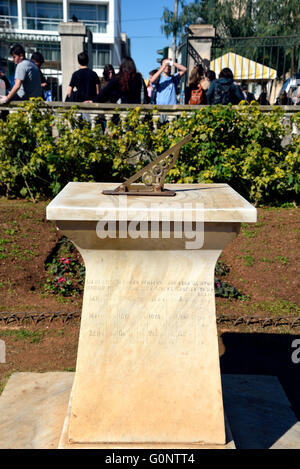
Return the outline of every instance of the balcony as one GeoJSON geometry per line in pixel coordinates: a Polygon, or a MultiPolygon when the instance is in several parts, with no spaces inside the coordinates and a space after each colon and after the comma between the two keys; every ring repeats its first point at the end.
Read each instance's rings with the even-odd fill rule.
{"type": "Polygon", "coordinates": [[[12,16],[0,15],[0,29],[3,30],[14,30],[18,28],[18,17],[16,16],[12,16]]]}
{"type": "Polygon", "coordinates": [[[24,17],[23,20],[23,29],[37,30],[48,31],[57,31],[58,25],[59,23],[63,21],[62,19],[54,18],[49,18],[29,17],[24,17]]]}
{"type": "MultiPolygon", "coordinates": [[[[51,18],[27,17],[23,17],[23,29],[35,30],[44,31],[57,31],[58,25],[64,19],[51,18]]],[[[92,33],[107,33],[107,21],[83,20],[81,21],[90,29],[92,33]]],[[[18,26],[18,19],[16,16],[14,26],[12,26],[12,17],[0,17],[0,28],[4,28],[4,24],[8,26],[12,29],[16,29],[18,26]],[[4,18],[3,21],[1,18],[4,18]]],[[[72,22],[71,18],[69,21],[72,22]]]]}
{"type": "MultiPolygon", "coordinates": [[[[88,20],[80,19],[77,21],[82,21],[90,30],[93,33],[99,33],[104,34],[102,33],[107,33],[107,21],[105,20],[88,20]]],[[[70,23],[72,20],[73,19],[69,19],[70,23]]]]}

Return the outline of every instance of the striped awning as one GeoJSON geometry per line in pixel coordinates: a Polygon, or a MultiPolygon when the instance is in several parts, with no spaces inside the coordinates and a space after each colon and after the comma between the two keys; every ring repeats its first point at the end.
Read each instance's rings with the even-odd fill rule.
{"type": "Polygon", "coordinates": [[[232,70],[235,80],[244,80],[273,79],[277,78],[277,71],[273,69],[258,63],[254,61],[236,54],[232,52],[230,52],[210,62],[210,69],[215,71],[218,78],[220,71],[224,68],[229,68],[232,70]]]}

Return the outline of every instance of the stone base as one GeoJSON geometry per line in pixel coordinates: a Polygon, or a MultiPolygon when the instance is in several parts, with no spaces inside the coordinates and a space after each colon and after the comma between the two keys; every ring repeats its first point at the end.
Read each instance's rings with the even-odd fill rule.
{"type": "Polygon", "coordinates": [[[122,450],[133,449],[139,450],[154,449],[203,449],[236,449],[234,443],[230,430],[227,419],[225,419],[226,427],[226,445],[209,445],[198,443],[193,444],[169,443],[156,443],[158,442],[150,443],[113,443],[85,444],[71,443],[68,438],[69,428],[69,417],[71,410],[71,405],[72,397],[70,397],[68,410],[59,444],[58,449],[105,449],[109,450],[114,449],[122,450]]]}
{"type": "Polygon", "coordinates": [[[75,373],[61,372],[33,373],[29,372],[12,373],[4,390],[0,397],[0,449],[56,449],[58,445],[68,407],[68,403],[75,373]]]}
{"type": "Polygon", "coordinates": [[[68,423],[66,416],[74,377],[74,373],[66,372],[49,372],[47,373],[14,373],[10,378],[0,398],[0,449],[44,449],[69,448],[136,449],[174,449],[178,448],[195,449],[234,449],[236,444],[237,449],[300,449],[300,424],[291,410],[290,405],[276,377],[270,376],[242,375],[222,375],[224,403],[225,409],[234,438],[234,443],[227,424],[227,444],[223,446],[153,444],[149,445],[81,445],[67,444],[65,437],[68,423]]]}

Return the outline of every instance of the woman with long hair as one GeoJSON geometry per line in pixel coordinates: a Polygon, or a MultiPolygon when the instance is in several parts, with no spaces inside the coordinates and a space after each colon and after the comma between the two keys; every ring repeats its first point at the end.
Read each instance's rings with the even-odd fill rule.
{"type": "Polygon", "coordinates": [[[103,77],[105,83],[106,81],[106,83],[111,80],[111,79],[115,77],[116,74],[114,68],[111,64],[107,64],[104,66],[103,77]]]}
{"type": "Polygon", "coordinates": [[[189,77],[188,85],[185,90],[185,104],[204,104],[204,94],[202,91],[201,83],[204,77],[204,70],[202,65],[198,64],[193,68],[189,77]],[[193,99],[192,94],[193,91],[197,91],[197,95],[201,96],[197,100],[202,102],[197,103],[192,103],[193,99]]]}
{"type": "MultiPolygon", "coordinates": [[[[99,92],[100,94],[102,90],[104,90],[107,85],[108,85],[109,81],[113,79],[116,75],[114,68],[111,64],[105,64],[103,72],[103,76],[100,80],[100,88],[99,92]]],[[[117,101],[118,99],[118,95],[113,93],[104,100],[101,102],[113,103],[117,101]]]]}
{"type": "Polygon", "coordinates": [[[136,69],[135,63],[131,57],[125,57],[122,61],[119,72],[115,77],[110,80],[106,86],[100,93],[97,98],[97,102],[107,102],[108,98],[111,102],[115,102],[129,104],[143,104],[148,102],[148,99],[146,86],[142,76],[136,69]]]}

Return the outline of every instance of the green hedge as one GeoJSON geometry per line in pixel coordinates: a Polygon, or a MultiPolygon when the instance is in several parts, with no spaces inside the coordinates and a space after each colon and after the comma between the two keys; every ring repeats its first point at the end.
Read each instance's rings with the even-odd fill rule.
{"type": "MultiPolygon", "coordinates": [[[[32,100],[16,112],[9,114],[6,121],[0,119],[0,192],[6,196],[39,198],[55,196],[69,181],[122,181],[142,167],[145,163],[131,164],[127,157],[132,155],[141,148],[146,148],[158,155],[190,133],[194,135],[193,140],[182,148],[177,164],[169,173],[167,181],[177,183],[209,183],[214,182],[227,183],[254,204],[293,202],[297,200],[300,189],[300,136],[293,136],[292,144],[282,147],[281,141],[290,129],[286,129],[283,123],[283,112],[278,106],[268,113],[262,113],[257,105],[235,107],[229,106],[206,106],[189,117],[183,112],[179,118],[169,124],[160,125],[154,132],[151,113],[142,119],[140,107],[129,112],[126,120],[109,124],[108,131],[104,135],[100,124],[91,129],[87,123],[76,118],[76,109],[72,109],[60,118],[52,114],[51,110],[40,106],[39,100],[32,100]],[[59,137],[53,136],[52,128],[55,124],[59,137]]],[[[293,118],[300,126],[300,113],[293,118]]]]}

